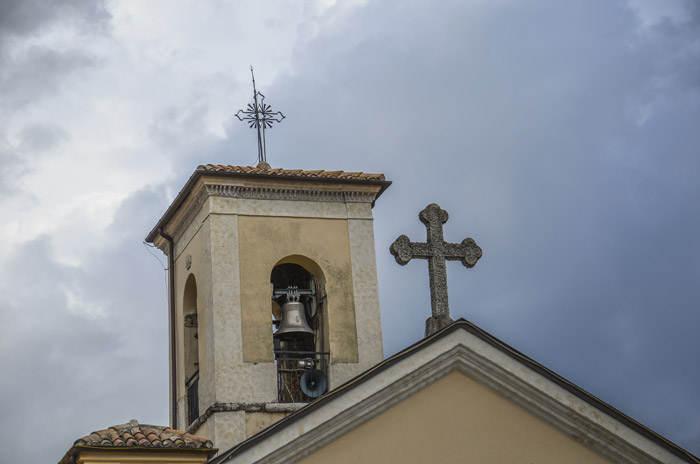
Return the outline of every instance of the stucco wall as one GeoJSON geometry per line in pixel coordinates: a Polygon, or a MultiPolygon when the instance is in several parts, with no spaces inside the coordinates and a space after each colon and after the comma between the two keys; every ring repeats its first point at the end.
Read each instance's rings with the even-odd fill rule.
{"type": "MultiPolygon", "coordinates": [[[[200,380],[208,376],[207,361],[208,356],[206,343],[208,339],[207,332],[207,320],[210,316],[211,303],[208,299],[207,290],[209,286],[207,279],[208,256],[205,252],[205,234],[200,226],[188,237],[188,242],[182,245],[182,253],[175,259],[175,281],[176,317],[175,326],[177,357],[177,369],[178,427],[182,428],[186,427],[185,420],[186,413],[185,368],[184,341],[184,315],[183,300],[185,289],[185,284],[190,276],[194,276],[196,282],[197,296],[198,332],[200,380]],[[186,268],[187,256],[190,256],[190,269],[186,268]]],[[[200,388],[209,382],[200,381],[200,388]]],[[[203,403],[210,403],[212,399],[208,401],[199,401],[203,403]]],[[[200,404],[200,406],[206,408],[206,404],[200,404]]],[[[200,395],[207,392],[200,391],[200,395]]],[[[211,398],[211,394],[205,396],[211,398]]]]}
{"type": "Polygon", "coordinates": [[[459,372],[453,372],[312,454],[300,462],[307,464],[374,462],[400,463],[425,462],[456,463],[473,462],[477,463],[600,464],[611,463],[547,423],[459,372]]]}
{"type": "Polygon", "coordinates": [[[279,412],[275,413],[265,412],[261,412],[257,413],[247,413],[245,416],[246,437],[250,437],[283,418],[290,413],[279,412]]]}
{"type": "Polygon", "coordinates": [[[302,255],[314,261],[320,268],[325,278],[327,298],[325,308],[329,329],[328,338],[332,362],[357,362],[358,360],[352,273],[350,259],[350,247],[347,220],[337,219],[255,216],[238,216],[238,228],[240,248],[241,318],[243,341],[243,360],[247,362],[273,362],[270,289],[270,273],[278,262],[290,255],[302,255]]]}

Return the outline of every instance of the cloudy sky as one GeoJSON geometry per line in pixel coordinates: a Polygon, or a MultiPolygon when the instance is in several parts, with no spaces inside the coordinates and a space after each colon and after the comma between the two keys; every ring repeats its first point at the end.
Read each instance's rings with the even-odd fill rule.
{"type": "Polygon", "coordinates": [[[199,163],[253,165],[257,159],[255,134],[233,116],[252,98],[249,65],[254,64],[259,88],[288,119],[268,132],[268,159],[273,167],[381,172],[394,182],[374,208],[385,352],[388,356],[421,338],[430,309],[426,262],[416,261],[400,268],[387,251],[400,233],[421,241],[426,233],[416,213],[434,201],[451,213],[444,234],[450,242],[473,236],[485,254],[473,270],[451,262],[448,271],[452,316],[464,317],[695,454],[700,456],[700,129],[700,8],[696,1],[610,0],[336,1],[132,1],[56,0],[0,0],[0,285],[0,309],[5,328],[0,339],[0,462],[57,462],[78,436],[132,419],[164,425],[168,420],[166,257],[141,242],[199,163]]]}

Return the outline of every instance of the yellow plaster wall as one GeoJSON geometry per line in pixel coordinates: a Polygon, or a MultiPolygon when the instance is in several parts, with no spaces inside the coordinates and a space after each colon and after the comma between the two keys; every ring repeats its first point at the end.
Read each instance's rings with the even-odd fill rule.
{"type": "Polygon", "coordinates": [[[457,463],[472,462],[481,464],[524,463],[551,464],[601,464],[610,462],[550,425],[461,373],[453,372],[302,460],[304,464],[351,463],[457,463]]]}
{"type": "Polygon", "coordinates": [[[331,329],[328,335],[332,362],[357,362],[358,358],[348,226],[347,219],[300,218],[296,217],[239,216],[240,273],[241,279],[241,311],[243,359],[247,362],[273,362],[270,290],[270,274],[276,263],[290,255],[303,255],[314,261],[322,269],[326,282],[327,302],[325,306],[328,325],[331,329]]]}
{"type": "Polygon", "coordinates": [[[204,464],[207,460],[207,453],[199,453],[185,452],[176,450],[172,452],[156,451],[149,451],[119,450],[117,451],[81,451],[76,460],[77,464],[125,464],[129,463],[138,464],[204,464]]]}

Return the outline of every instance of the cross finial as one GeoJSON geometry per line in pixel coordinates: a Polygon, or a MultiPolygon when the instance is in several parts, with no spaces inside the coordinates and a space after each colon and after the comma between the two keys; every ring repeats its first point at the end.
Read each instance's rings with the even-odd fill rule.
{"type": "Polygon", "coordinates": [[[390,251],[399,265],[404,265],[414,258],[429,259],[429,273],[432,316],[426,320],[426,337],[446,326],[452,322],[449,312],[446,271],[445,260],[461,260],[464,265],[469,268],[473,267],[482,255],[482,251],[472,238],[467,238],[458,244],[444,242],[443,225],[449,218],[448,213],[433,202],[419,213],[419,220],[425,224],[427,231],[427,242],[413,242],[405,235],[399,236],[390,247],[390,251]]]}
{"type": "Polygon", "coordinates": [[[253,85],[253,103],[249,103],[246,110],[239,110],[236,114],[236,118],[249,124],[249,127],[257,129],[258,147],[258,166],[269,170],[270,166],[266,160],[266,151],[265,130],[272,127],[274,122],[280,122],[286,117],[280,112],[271,112],[271,106],[264,102],[265,96],[256,90],[252,64],[250,68],[251,72],[253,85]]]}

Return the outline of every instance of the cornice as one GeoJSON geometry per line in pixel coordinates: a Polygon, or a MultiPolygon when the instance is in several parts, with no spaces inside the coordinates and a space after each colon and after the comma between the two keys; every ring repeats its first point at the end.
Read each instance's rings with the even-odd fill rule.
{"type": "Polygon", "coordinates": [[[183,214],[174,218],[172,229],[172,235],[175,242],[178,242],[194,218],[199,212],[210,195],[205,187],[200,187],[194,194],[193,199],[187,207],[183,214]]]}
{"type": "Polygon", "coordinates": [[[361,203],[370,203],[376,198],[376,192],[358,191],[351,191],[345,190],[341,191],[314,189],[288,188],[278,187],[260,187],[212,184],[205,184],[208,195],[234,198],[299,201],[330,202],[361,203]]]}
{"type": "MultiPolygon", "coordinates": [[[[146,237],[146,242],[153,243],[159,240],[159,232],[160,228],[172,230],[171,222],[191,198],[197,188],[202,184],[228,186],[238,183],[249,184],[236,189],[222,188],[220,194],[224,196],[233,196],[243,198],[254,198],[292,200],[365,202],[370,197],[372,206],[377,199],[392,183],[382,176],[366,178],[323,176],[300,176],[298,171],[285,171],[289,174],[281,174],[277,172],[273,175],[257,172],[253,173],[245,167],[245,172],[211,171],[197,168],[162,216],[146,237]],[[261,184],[268,184],[269,188],[260,188],[261,184]]],[[[323,171],[313,171],[306,174],[317,173],[323,171]]]]}
{"type": "Polygon", "coordinates": [[[288,187],[272,187],[244,186],[206,183],[197,187],[192,199],[182,215],[175,216],[171,228],[173,238],[177,242],[182,236],[187,228],[209,197],[217,197],[260,200],[305,201],[312,202],[370,203],[375,200],[377,193],[373,191],[347,190],[342,191],[288,187]]]}

